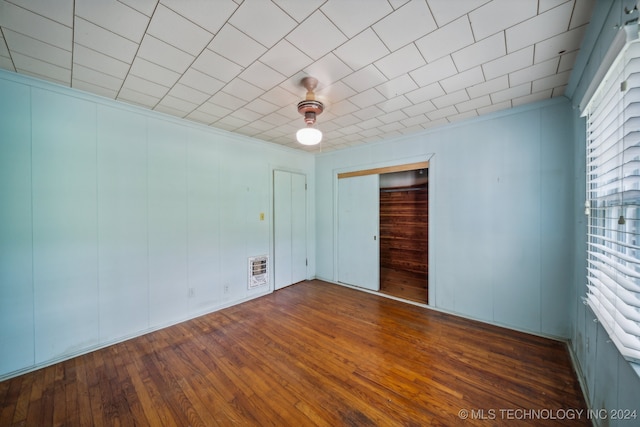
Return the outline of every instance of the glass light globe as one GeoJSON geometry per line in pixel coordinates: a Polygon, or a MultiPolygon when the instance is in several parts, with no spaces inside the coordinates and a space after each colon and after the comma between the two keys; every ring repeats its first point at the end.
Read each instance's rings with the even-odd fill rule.
{"type": "Polygon", "coordinates": [[[321,141],[322,137],[322,132],[315,128],[310,127],[306,127],[297,131],[296,138],[298,142],[304,145],[313,145],[317,144],[321,141]]]}

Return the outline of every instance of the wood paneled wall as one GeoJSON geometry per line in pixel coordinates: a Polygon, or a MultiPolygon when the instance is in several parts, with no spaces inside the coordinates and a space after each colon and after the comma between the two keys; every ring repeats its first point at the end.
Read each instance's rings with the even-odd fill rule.
{"type": "Polygon", "coordinates": [[[426,183],[415,186],[390,189],[381,189],[380,194],[380,263],[381,267],[427,274],[428,270],[428,189],[426,183]]]}

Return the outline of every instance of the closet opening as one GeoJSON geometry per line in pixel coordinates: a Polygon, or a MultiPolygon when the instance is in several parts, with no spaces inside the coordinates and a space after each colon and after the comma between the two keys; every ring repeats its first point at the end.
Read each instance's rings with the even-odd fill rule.
{"type": "Polygon", "coordinates": [[[419,303],[428,304],[428,168],[379,174],[380,199],[379,215],[380,292],[419,303]]]}

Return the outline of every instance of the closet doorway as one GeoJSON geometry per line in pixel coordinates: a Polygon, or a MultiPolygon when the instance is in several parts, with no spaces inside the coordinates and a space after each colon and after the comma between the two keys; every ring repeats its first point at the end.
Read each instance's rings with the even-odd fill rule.
{"type": "Polygon", "coordinates": [[[428,304],[428,183],[428,168],[380,174],[379,179],[380,191],[379,228],[380,292],[424,304],[428,304]]]}

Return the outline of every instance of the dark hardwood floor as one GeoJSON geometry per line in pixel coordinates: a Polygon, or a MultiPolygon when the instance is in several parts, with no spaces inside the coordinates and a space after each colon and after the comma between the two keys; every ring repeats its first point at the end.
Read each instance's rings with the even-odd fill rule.
{"type": "Polygon", "coordinates": [[[591,425],[584,414],[571,420],[561,416],[560,410],[585,410],[585,404],[564,343],[464,319],[341,286],[309,280],[263,297],[44,368],[0,383],[0,426],[146,426],[386,426],[465,425],[489,427],[502,425],[567,426],[591,425]]]}
{"type": "Polygon", "coordinates": [[[380,267],[380,292],[385,294],[420,303],[427,304],[428,300],[428,290],[426,273],[420,273],[391,268],[380,267]]]}

